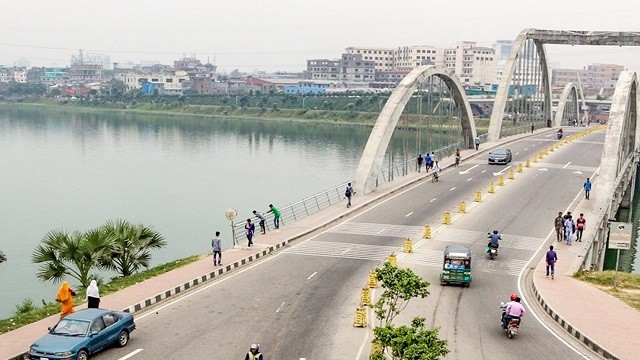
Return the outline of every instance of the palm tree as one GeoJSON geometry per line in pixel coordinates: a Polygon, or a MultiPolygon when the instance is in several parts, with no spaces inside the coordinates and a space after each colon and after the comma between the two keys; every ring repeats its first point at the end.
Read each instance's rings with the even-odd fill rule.
{"type": "Polygon", "coordinates": [[[143,267],[148,269],[151,258],[151,249],[159,249],[163,247],[167,244],[163,236],[152,228],[141,224],[134,225],[124,220],[118,220],[114,221],[108,221],[102,228],[103,232],[109,235],[113,240],[111,245],[109,263],[105,265],[110,269],[115,270],[124,277],[129,276],[136,272],[143,267]]]}
{"type": "Polygon", "coordinates": [[[82,286],[86,288],[90,283],[90,270],[105,268],[105,259],[109,254],[112,240],[98,228],[83,233],[77,232],[69,233],[62,230],[54,230],[45,235],[43,243],[36,248],[32,256],[32,262],[42,264],[39,269],[37,275],[41,280],[58,282],[69,276],[79,281],[82,286]]]}
{"type": "Polygon", "coordinates": [[[6,262],[7,260],[7,258],[5,254],[0,250],[0,263],[6,262]]]}

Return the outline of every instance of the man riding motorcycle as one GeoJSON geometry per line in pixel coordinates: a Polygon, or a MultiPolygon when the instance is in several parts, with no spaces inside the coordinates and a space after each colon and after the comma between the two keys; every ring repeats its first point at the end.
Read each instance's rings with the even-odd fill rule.
{"type": "Polygon", "coordinates": [[[501,236],[497,230],[494,230],[492,234],[487,234],[489,235],[488,237],[490,240],[487,246],[491,247],[495,247],[497,249],[499,246],[499,240],[501,240],[501,236]]]}
{"type": "Polygon", "coordinates": [[[506,329],[509,322],[512,318],[516,318],[520,319],[525,313],[524,306],[520,304],[521,299],[516,294],[516,299],[506,304],[504,311],[503,324],[503,328],[506,329]]]}
{"type": "Polygon", "coordinates": [[[510,295],[510,301],[506,303],[501,303],[502,314],[501,319],[502,324],[503,322],[503,326],[504,328],[504,324],[506,312],[506,307],[513,302],[517,301],[515,300],[519,297],[516,293],[510,295]]]}
{"type": "Polygon", "coordinates": [[[562,128],[559,128],[557,132],[557,138],[560,139],[561,139],[563,135],[563,131],[562,128]]]}

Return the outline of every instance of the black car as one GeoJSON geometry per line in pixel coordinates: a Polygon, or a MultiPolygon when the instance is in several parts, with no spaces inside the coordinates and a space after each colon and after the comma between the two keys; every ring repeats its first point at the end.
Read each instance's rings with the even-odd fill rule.
{"type": "Polygon", "coordinates": [[[495,149],[494,149],[489,153],[488,164],[506,164],[512,161],[512,154],[510,150],[506,148],[497,148],[495,149]]]}

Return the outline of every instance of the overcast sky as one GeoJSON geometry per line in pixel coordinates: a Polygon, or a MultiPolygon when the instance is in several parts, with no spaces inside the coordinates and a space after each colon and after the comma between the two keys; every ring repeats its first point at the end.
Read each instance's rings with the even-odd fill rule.
{"type": "MultiPolygon", "coordinates": [[[[496,39],[515,39],[519,32],[526,27],[556,30],[589,30],[640,31],[640,0],[537,0],[521,1],[484,0],[413,1],[405,0],[323,0],[317,1],[295,0],[113,0],[103,1],[81,0],[18,0],[0,7],[0,64],[12,66],[16,59],[28,58],[34,66],[68,65],[72,54],[80,49],[107,54],[115,62],[155,60],[170,63],[184,54],[195,55],[205,63],[208,59],[222,71],[259,69],[269,71],[281,70],[298,71],[305,68],[307,58],[338,58],[346,46],[370,46],[391,47],[415,45],[449,46],[459,41],[477,41],[480,46],[491,46],[496,39]]],[[[595,62],[621,64],[633,70],[640,70],[640,48],[549,46],[548,52],[553,67],[580,68],[595,62]]]]}

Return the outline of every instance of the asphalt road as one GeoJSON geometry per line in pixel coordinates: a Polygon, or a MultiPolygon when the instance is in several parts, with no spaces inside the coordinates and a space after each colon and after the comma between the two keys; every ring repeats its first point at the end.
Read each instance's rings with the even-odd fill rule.
{"type": "MultiPolygon", "coordinates": [[[[583,358],[557,339],[529,314],[525,315],[520,333],[515,340],[509,340],[499,327],[499,303],[518,290],[518,277],[529,260],[542,245],[552,229],[552,221],[558,211],[565,211],[579,192],[586,177],[590,177],[599,165],[605,132],[599,132],[562,147],[502,187],[497,187],[497,172],[507,173],[508,166],[487,165],[485,155],[464,162],[460,167],[447,169],[436,184],[425,180],[356,213],[332,227],[321,231],[272,256],[136,316],[137,327],[127,348],[107,350],[95,359],[175,359],[196,358],[219,359],[242,359],[250,343],[259,342],[267,359],[367,359],[371,333],[365,329],[352,327],[361,288],[365,285],[368,273],[402,245],[403,239],[409,236],[419,239],[424,224],[432,224],[434,239],[416,242],[414,254],[399,254],[399,266],[410,268],[432,283],[429,298],[413,300],[398,320],[405,321],[414,316],[424,316],[431,327],[439,327],[441,338],[447,339],[451,352],[446,359],[533,359],[548,358],[579,359],[583,358]],[[441,286],[438,281],[444,246],[452,243],[463,244],[473,251],[472,270],[474,278],[471,287],[441,286]],[[487,232],[497,228],[504,236],[497,260],[489,261],[483,253],[487,232]],[[496,181],[496,194],[488,195],[479,203],[473,203],[474,193],[480,188],[484,194],[490,181],[496,181]],[[454,224],[444,227],[440,226],[445,210],[454,214],[454,224]],[[468,214],[457,215],[458,202],[465,200],[468,205],[468,214]]],[[[555,133],[549,132],[508,144],[514,155],[513,167],[555,141],[555,133]]]]}

